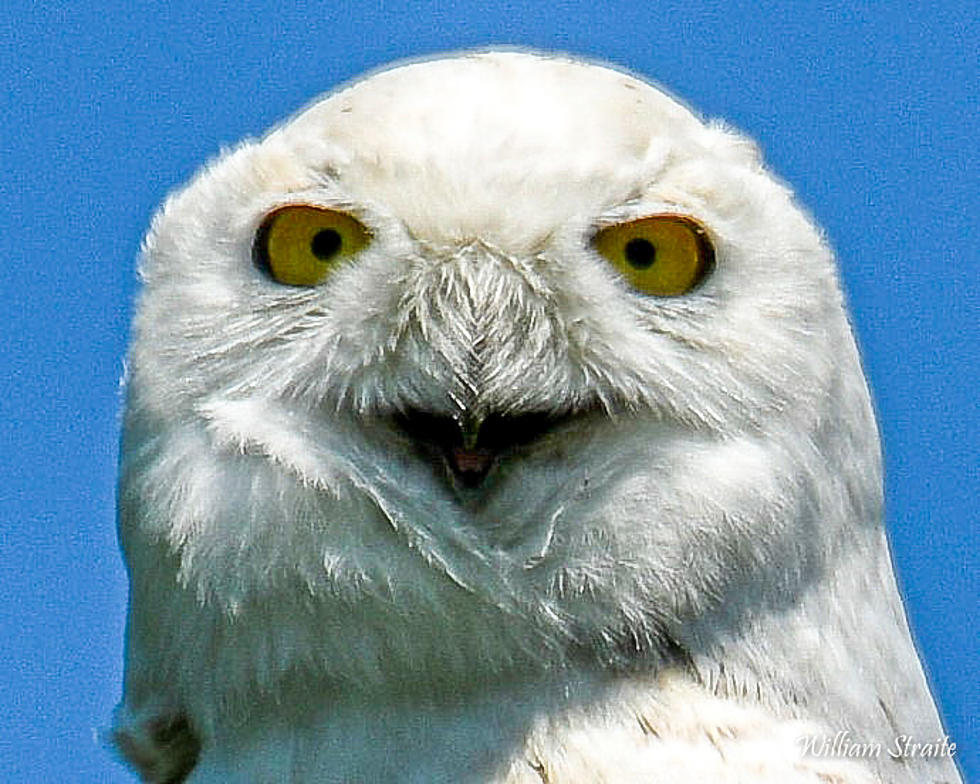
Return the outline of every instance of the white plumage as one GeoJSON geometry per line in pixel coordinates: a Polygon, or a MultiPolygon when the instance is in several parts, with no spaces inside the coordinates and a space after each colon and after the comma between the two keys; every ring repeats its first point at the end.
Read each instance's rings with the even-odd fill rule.
{"type": "Polygon", "coordinates": [[[881,523],[880,458],[874,419],[829,250],[786,188],[765,171],[754,145],[718,124],[704,124],[675,101],[635,78],[597,65],[519,53],[484,53],[384,70],[313,105],[285,125],[224,155],[166,202],[147,236],[129,366],[120,497],[121,536],[131,574],[126,683],[114,730],[119,748],[149,781],[232,782],[938,782],[958,779],[948,756],[890,755],[896,735],[932,743],[943,734],[906,626],[881,523]],[[649,227],[681,236],[678,254],[701,259],[677,292],[649,291],[640,280],[675,251],[645,239],[649,227]],[[294,239],[309,220],[332,222],[298,250],[319,272],[293,271],[294,239]],[[841,732],[853,743],[880,744],[879,753],[857,756],[817,745],[841,732]]]}

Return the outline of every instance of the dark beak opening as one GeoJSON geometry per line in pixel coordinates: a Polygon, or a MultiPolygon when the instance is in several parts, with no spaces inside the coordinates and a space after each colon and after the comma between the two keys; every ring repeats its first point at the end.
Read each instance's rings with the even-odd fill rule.
{"type": "Polygon", "coordinates": [[[394,421],[415,443],[420,451],[435,463],[444,466],[455,483],[469,489],[479,488],[501,458],[534,441],[566,417],[543,412],[533,412],[514,415],[491,413],[481,418],[463,415],[458,418],[414,409],[409,409],[395,416],[394,421]]]}

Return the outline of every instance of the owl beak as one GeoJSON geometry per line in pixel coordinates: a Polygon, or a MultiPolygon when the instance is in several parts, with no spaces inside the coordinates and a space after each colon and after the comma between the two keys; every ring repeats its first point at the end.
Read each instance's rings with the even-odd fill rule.
{"type": "Polygon", "coordinates": [[[475,449],[479,440],[479,436],[480,430],[484,422],[484,418],[468,414],[457,419],[461,434],[463,447],[466,451],[475,449]]]}
{"type": "Polygon", "coordinates": [[[480,416],[466,415],[457,420],[462,444],[451,446],[444,454],[451,470],[464,486],[472,488],[480,485],[489,472],[495,458],[495,451],[479,444],[480,430],[485,420],[480,416]]]}
{"type": "Polygon", "coordinates": [[[395,417],[395,423],[415,442],[417,450],[446,473],[452,485],[457,488],[476,489],[481,488],[500,461],[516,453],[520,447],[527,445],[550,429],[557,420],[551,413],[535,412],[516,415],[507,415],[495,413],[479,416],[468,413],[456,417],[409,409],[395,417]]]}

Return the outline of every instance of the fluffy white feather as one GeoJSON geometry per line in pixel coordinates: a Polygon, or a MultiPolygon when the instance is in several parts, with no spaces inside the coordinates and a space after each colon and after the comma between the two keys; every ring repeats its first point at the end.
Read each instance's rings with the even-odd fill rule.
{"type": "Polygon", "coordinates": [[[240,782],[955,781],[949,757],[892,759],[887,752],[897,734],[930,741],[943,734],[906,625],[882,530],[880,458],[872,411],[829,250],[787,189],[765,170],[753,145],[723,126],[705,123],[643,81],[597,65],[518,53],[484,53],[385,70],[317,102],[285,125],[222,156],[164,204],[146,240],[129,363],[120,500],[120,530],[132,578],[125,693],[114,730],[121,749],[149,781],[240,782]],[[653,297],[634,292],[589,243],[600,227],[663,212],[690,216],[706,228],[717,258],[705,283],[682,297],[653,297]],[[275,284],[252,261],[256,233],[271,209],[298,202],[345,210],[370,228],[372,243],[318,286],[299,288],[275,284]],[[408,410],[449,417],[550,413],[556,423],[521,447],[503,451],[480,486],[463,489],[419,450],[396,416],[408,410]],[[883,746],[879,756],[856,759],[808,752],[800,739],[838,733],[883,746]]]}

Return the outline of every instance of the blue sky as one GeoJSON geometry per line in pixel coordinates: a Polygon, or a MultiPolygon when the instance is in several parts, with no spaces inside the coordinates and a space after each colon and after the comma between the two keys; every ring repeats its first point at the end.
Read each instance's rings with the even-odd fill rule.
{"type": "Polygon", "coordinates": [[[5,328],[0,347],[0,702],[5,729],[0,738],[0,769],[6,782],[130,782],[97,739],[119,694],[126,584],[115,540],[113,507],[120,377],[135,283],[134,262],[148,219],[163,196],[223,147],[266,128],[332,86],[393,59],[496,43],[565,50],[611,61],[656,80],[708,116],[722,117],[759,140],[773,169],[792,184],[835,245],[880,418],[886,459],[888,524],[912,621],[965,772],[980,782],[980,526],[978,522],[978,323],[980,24],[975,2],[677,2],[466,0],[413,5],[393,2],[40,3],[9,0],[0,19],[0,77],[5,88],[0,149],[0,321],[5,328]]]}

